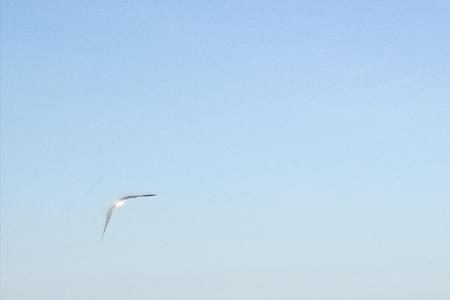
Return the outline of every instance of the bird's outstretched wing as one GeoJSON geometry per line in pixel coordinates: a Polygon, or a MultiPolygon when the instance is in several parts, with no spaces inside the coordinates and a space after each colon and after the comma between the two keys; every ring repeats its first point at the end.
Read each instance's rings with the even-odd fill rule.
{"type": "Polygon", "coordinates": [[[120,200],[125,200],[135,198],[145,197],[156,196],[156,194],[143,194],[139,195],[131,195],[125,196],[119,199],[120,200]]]}
{"type": "Polygon", "coordinates": [[[116,207],[117,206],[115,206],[117,202],[116,202],[112,204],[108,211],[106,215],[106,218],[103,232],[102,236],[102,240],[103,240],[106,230],[111,218],[113,212],[116,207]]]}

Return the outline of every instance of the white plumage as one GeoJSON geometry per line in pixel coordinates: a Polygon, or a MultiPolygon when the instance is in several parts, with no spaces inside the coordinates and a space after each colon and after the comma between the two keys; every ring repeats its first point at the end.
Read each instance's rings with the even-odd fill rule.
{"type": "Polygon", "coordinates": [[[127,200],[135,198],[147,197],[156,196],[156,194],[142,194],[140,195],[130,195],[122,197],[114,201],[107,213],[103,232],[102,236],[102,240],[103,240],[106,230],[111,218],[112,214],[114,210],[123,206],[127,200]]]}

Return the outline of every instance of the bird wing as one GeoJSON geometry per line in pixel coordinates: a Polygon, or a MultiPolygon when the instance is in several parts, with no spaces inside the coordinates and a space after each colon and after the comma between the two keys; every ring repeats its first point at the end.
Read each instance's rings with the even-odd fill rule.
{"type": "Polygon", "coordinates": [[[125,200],[135,198],[145,197],[156,196],[156,194],[142,194],[138,195],[131,195],[125,196],[119,199],[121,200],[125,200]]]}
{"type": "Polygon", "coordinates": [[[106,218],[103,232],[102,236],[102,240],[103,240],[106,230],[111,218],[113,212],[116,207],[117,206],[115,206],[117,202],[114,202],[109,209],[106,215],[106,218]]]}

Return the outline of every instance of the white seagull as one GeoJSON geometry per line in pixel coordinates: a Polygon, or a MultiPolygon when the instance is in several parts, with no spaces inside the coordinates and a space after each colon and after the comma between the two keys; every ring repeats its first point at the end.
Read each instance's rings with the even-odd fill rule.
{"type": "Polygon", "coordinates": [[[140,195],[130,195],[122,197],[114,201],[107,213],[103,232],[102,236],[102,240],[103,240],[106,230],[111,218],[112,214],[114,210],[123,206],[127,200],[135,198],[147,197],[156,196],[156,194],[142,194],[140,195]]]}

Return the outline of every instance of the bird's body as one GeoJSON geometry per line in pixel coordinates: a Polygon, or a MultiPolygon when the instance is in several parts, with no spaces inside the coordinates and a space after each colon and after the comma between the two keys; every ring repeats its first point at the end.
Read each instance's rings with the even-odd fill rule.
{"type": "Polygon", "coordinates": [[[114,208],[119,208],[123,206],[126,202],[126,200],[120,200],[122,201],[117,201],[113,204],[114,208]]]}
{"type": "Polygon", "coordinates": [[[113,213],[115,209],[122,207],[127,201],[127,200],[137,198],[146,197],[157,196],[154,194],[144,194],[140,195],[130,195],[122,197],[114,201],[113,203],[110,207],[106,215],[106,218],[103,232],[102,236],[102,240],[103,240],[106,230],[111,218],[112,214],[113,213]]]}

